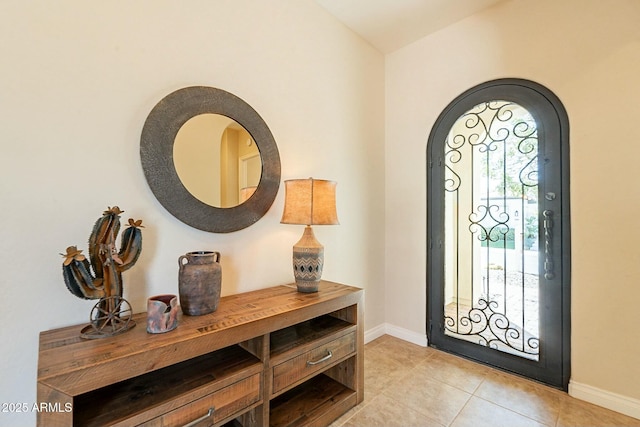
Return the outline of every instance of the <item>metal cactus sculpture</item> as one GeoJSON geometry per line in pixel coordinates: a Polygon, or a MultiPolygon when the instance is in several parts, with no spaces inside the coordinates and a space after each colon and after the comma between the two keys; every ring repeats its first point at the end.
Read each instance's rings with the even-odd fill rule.
{"type": "Polygon", "coordinates": [[[67,247],[66,254],[60,254],[65,258],[63,262],[63,275],[66,286],[73,295],[85,299],[100,299],[90,313],[90,324],[81,331],[82,338],[101,338],[114,335],[130,329],[136,324],[131,318],[132,313],[130,305],[123,297],[122,272],[130,268],[136,263],[142,248],[141,220],[128,219],[129,227],[122,232],[120,251],[116,247],[116,238],[120,229],[120,214],[124,212],[118,206],[108,208],[96,222],[89,239],[89,261],[76,246],[67,247]]]}

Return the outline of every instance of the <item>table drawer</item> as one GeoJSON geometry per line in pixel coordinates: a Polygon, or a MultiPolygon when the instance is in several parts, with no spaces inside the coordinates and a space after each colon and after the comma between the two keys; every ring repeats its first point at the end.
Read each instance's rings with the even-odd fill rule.
{"type": "Polygon", "coordinates": [[[201,421],[191,425],[201,427],[210,426],[235,414],[239,415],[242,411],[260,400],[261,375],[258,373],[237,382],[198,399],[141,425],[147,427],[164,427],[183,426],[200,419],[201,421]],[[213,411],[209,414],[211,407],[213,411]]]}
{"type": "Polygon", "coordinates": [[[355,332],[351,332],[328,342],[322,345],[317,346],[306,352],[278,364],[273,367],[273,393],[276,393],[284,389],[302,379],[323,370],[334,362],[355,352],[356,346],[356,337],[355,332]]]}

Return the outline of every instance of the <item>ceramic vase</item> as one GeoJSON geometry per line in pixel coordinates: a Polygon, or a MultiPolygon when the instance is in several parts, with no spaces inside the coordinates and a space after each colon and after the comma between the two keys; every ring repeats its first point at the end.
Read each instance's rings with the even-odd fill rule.
{"type": "Polygon", "coordinates": [[[193,251],[179,257],[178,261],[179,267],[179,289],[180,305],[184,314],[189,315],[201,315],[213,312],[217,309],[220,298],[221,290],[221,276],[220,253],[212,251],[193,251]]]}
{"type": "Polygon", "coordinates": [[[166,294],[164,295],[157,295],[149,298],[147,302],[147,332],[152,334],[168,332],[176,328],[178,323],[177,315],[178,309],[178,298],[174,295],[166,294]]]}

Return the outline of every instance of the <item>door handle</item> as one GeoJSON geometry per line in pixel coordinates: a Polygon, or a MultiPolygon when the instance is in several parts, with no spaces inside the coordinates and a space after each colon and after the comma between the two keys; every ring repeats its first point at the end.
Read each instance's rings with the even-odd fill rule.
{"type": "Polygon", "coordinates": [[[550,280],[555,277],[554,268],[552,257],[552,235],[553,221],[552,217],[554,212],[548,209],[543,211],[544,244],[545,257],[544,268],[544,279],[550,280]]]}

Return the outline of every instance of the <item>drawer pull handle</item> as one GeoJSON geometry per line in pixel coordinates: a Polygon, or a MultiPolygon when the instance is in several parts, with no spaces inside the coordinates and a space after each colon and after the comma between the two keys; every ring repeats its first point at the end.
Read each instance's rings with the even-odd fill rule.
{"type": "Polygon", "coordinates": [[[306,362],[307,366],[311,366],[319,364],[330,359],[333,355],[331,351],[329,350],[327,350],[327,355],[316,361],[308,361],[306,362]]]}
{"type": "Polygon", "coordinates": [[[185,427],[190,427],[194,426],[204,420],[212,416],[216,408],[212,407],[210,409],[209,407],[208,413],[201,417],[197,419],[192,421],[184,426],[185,427]]]}

